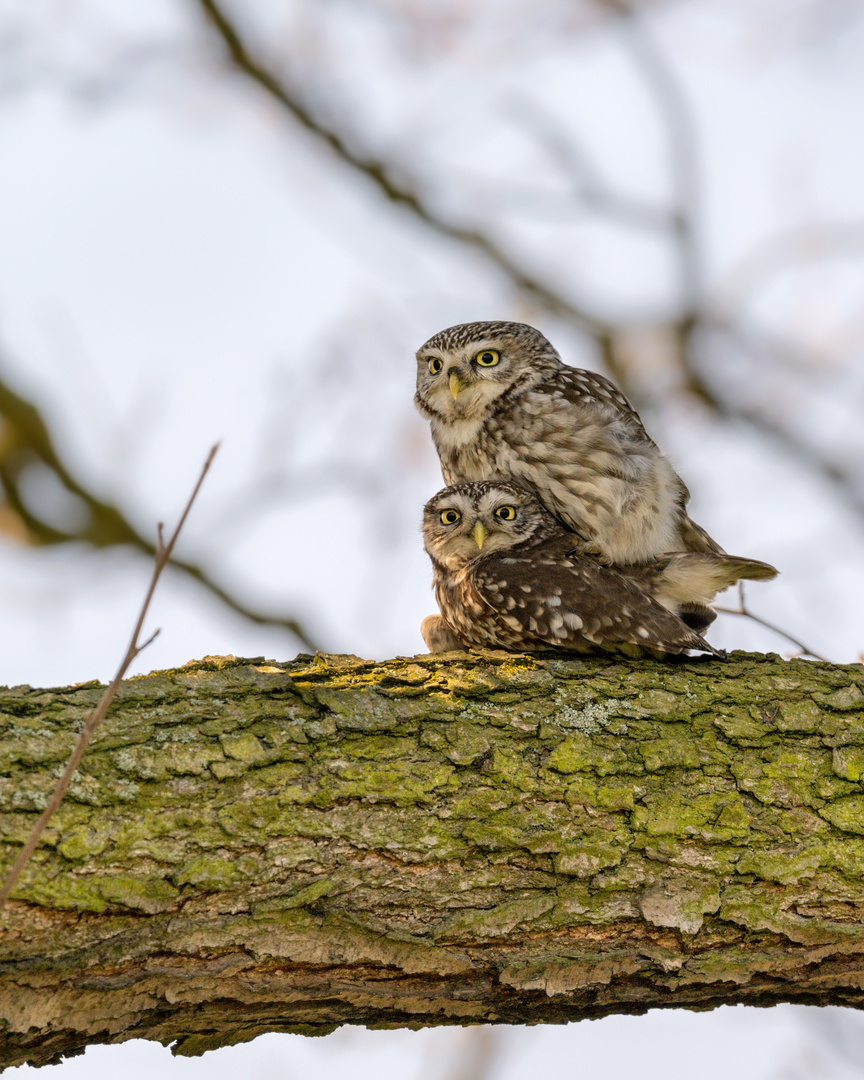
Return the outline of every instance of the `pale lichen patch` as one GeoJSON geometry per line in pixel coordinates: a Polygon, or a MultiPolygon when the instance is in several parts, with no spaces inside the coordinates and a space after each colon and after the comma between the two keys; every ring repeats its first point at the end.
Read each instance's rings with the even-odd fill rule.
{"type": "Polygon", "coordinates": [[[639,907],[644,919],[659,927],[669,927],[677,929],[688,935],[696,934],[702,927],[705,915],[714,913],[720,908],[720,892],[716,882],[687,883],[665,881],[645,891],[639,898],[639,907]]]}

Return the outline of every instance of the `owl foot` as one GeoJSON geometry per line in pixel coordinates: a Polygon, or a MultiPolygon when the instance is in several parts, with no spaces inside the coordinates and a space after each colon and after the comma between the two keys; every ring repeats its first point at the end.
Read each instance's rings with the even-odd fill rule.
{"type": "Polygon", "coordinates": [[[430,653],[434,654],[457,650],[464,651],[464,647],[441,615],[431,615],[423,619],[421,626],[421,634],[430,653]]]}
{"type": "Polygon", "coordinates": [[[597,541],[580,541],[567,551],[567,556],[581,557],[584,556],[590,557],[602,565],[607,566],[613,566],[613,561],[604,552],[597,541]]]}

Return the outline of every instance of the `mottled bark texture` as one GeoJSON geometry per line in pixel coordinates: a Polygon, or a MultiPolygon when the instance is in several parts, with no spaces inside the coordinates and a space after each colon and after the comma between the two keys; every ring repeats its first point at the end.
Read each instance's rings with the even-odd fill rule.
{"type": "MultiPolygon", "coordinates": [[[[731,1001],[765,1005],[783,1001],[861,1005],[864,996],[864,669],[735,653],[728,664],[707,660],[667,662],[451,654],[374,664],[351,657],[301,657],[289,664],[218,657],[126,682],[78,777],[2,917],[1,1062],[47,1063],[92,1044],[144,1036],[191,1055],[271,1031],[325,1033],[346,1022],[385,1027],[443,1024],[560,1022],[660,1007],[710,1008],[731,1001]]],[[[25,837],[101,688],[94,684],[48,691],[21,687],[0,691],[0,817],[7,868],[25,837]]]]}

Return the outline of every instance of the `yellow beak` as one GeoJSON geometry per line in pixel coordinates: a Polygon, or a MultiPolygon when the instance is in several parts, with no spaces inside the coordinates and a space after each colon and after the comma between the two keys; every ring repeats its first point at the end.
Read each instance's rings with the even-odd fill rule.
{"type": "Polygon", "coordinates": [[[454,400],[460,392],[468,385],[460,379],[459,375],[455,372],[451,372],[449,379],[449,386],[454,400]]]}
{"type": "Polygon", "coordinates": [[[482,549],[483,544],[488,534],[483,524],[478,520],[473,527],[471,533],[479,549],[482,549]]]}

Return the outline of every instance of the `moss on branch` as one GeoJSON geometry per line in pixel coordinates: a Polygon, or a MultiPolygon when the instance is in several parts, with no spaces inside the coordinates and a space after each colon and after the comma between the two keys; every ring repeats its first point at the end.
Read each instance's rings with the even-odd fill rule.
{"type": "MultiPolygon", "coordinates": [[[[326,1032],[345,1022],[377,1027],[564,1021],[664,1007],[710,1008],[722,1003],[791,1001],[861,1005],[864,995],[864,669],[735,653],[728,664],[543,658],[490,653],[365,662],[354,657],[299,657],[291,663],[218,657],[127,681],[2,918],[0,1064],[48,1063],[92,1044],[144,1036],[191,1055],[273,1031],[326,1032]]],[[[100,687],[92,684],[52,690],[0,689],[0,826],[8,868],[42,806],[100,687]]]]}

